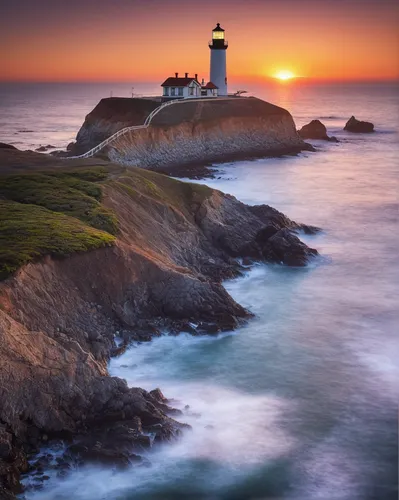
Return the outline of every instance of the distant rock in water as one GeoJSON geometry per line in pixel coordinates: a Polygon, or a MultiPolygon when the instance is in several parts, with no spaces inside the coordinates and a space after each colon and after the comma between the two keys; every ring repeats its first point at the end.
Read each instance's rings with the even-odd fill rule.
{"type": "Polygon", "coordinates": [[[39,152],[44,152],[48,150],[49,149],[55,149],[55,146],[48,144],[50,145],[42,146],[39,147],[34,151],[39,152]]]}
{"type": "MultiPolygon", "coordinates": [[[[179,101],[162,109],[155,115],[149,127],[133,130],[119,137],[104,150],[112,161],[129,166],[137,166],[159,170],[173,166],[229,161],[248,158],[298,153],[302,150],[312,150],[312,147],[304,142],[297,133],[293,119],[287,110],[256,98],[225,98],[227,99],[189,100],[179,101]]],[[[159,102],[141,99],[114,99],[103,99],[87,117],[77,136],[75,154],[86,152],[122,128],[143,123],[152,110],[160,106],[159,102]]]]}
{"type": "Polygon", "coordinates": [[[329,137],[327,134],[327,130],[324,124],[319,120],[312,120],[311,122],[301,128],[298,132],[300,136],[304,139],[310,139],[325,140],[333,142],[338,142],[337,138],[333,136],[329,137]]]}
{"type": "Polygon", "coordinates": [[[374,132],[374,124],[370,122],[357,120],[354,116],[352,116],[345,125],[344,130],[355,133],[369,133],[374,132]]]}
{"type": "Polygon", "coordinates": [[[0,149],[12,149],[16,150],[17,148],[14,146],[9,144],[3,143],[0,142],[0,149]]]}

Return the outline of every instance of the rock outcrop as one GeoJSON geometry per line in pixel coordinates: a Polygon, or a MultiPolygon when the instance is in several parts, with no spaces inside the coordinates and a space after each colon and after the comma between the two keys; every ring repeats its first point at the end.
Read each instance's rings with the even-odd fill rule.
{"type": "MultiPolygon", "coordinates": [[[[248,207],[233,197],[200,185],[183,183],[143,169],[123,169],[110,166],[111,175],[102,185],[102,204],[117,216],[119,232],[113,246],[61,258],[49,255],[25,266],[0,284],[0,488],[18,491],[20,473],[28,470],[27,455],[50,440],[61,436],[70,441],[65,460],[114,462],[122,466],[141,460],[139,456],[142,449],[151,446],[146,433],[153,432],[156,442],[176,438],[185,426],[173,419],[179,417],[159,390],[148,392],[138,388],[129,388],[124,381],[107,376],[107,363],[111,354],[119,351],[115,344],[114,336],[122,337],[125,347],[130,340],[147,340],[163,331],[190,331],[195,334],[233,329],[251,315],[228,295],[220,281],[240,273],[239,257],[303,266],[316,251],[305,246],[293,233],[299,230],[314,232],[315,228],[295,223],[268,205],[248,207]]],[[[32,466],[43,472],[43,462],[32,466]]],[[[93,189],[86,182],[85,189],[93,189]]]]}
{"type": "MultiPolygon", "coordinates": [[[[227,98],[210,100],[191,100],[177,101],[173,104],[162,109],[154,117],[149,127],[132,131],[121,136],[105,150],[111,160],[121,164],[161,170],[170,166],[222,161],[244,158],[296,153],[311,147],[302,140],[296,131],[293,119],[289,112],[284,109],[255,98],[227,98]]],[[[88,117],[77,135],[76,151],[86,151],[99,143],[103,139],[125,126],[138,124],[137,115],[133,115],[132,120],[126,113],[119,117],[118,106],[124,111],[124,101],[103,99],[88,117]]],[[[136,104],[143,110],[146,106],[149,115],[151,106],[155,107],[161,104],[153,101],[131,99],[129,105],[133,110],[136,104]]],[[[144,112],[140,117],[140,124],[145,122],[144,112]]]]}
{"type": "Polygon", "coordinates": [[[324,124],[319,120],[312,120],[311,122],[301,128],[298,132],[300,136],[304,139],[308,139],[325,140],[333,142],[338,142],[335,136],[329,137],[327,134],[327,130],[324,124]]]}
{"type": "Polygon", "coordinates": [[[68,150],[76,155],[86,152],[122,128],[138,125],[142,125],[147,117],[155,108],[159,107],[161,103],[152,100],[135,98],[106,98],[101,100],[98,104],[86,117],[84,123],[78,133],[76,138],[76,142],[68,144],[68,150]]]}
{"type": "Polygon", "coordinates": [[[344,130],[355,133],[370,133],[374,131],[374,124],[370,122],[357,120],[354,116],[352,116],[345,125],[344,130]]]}

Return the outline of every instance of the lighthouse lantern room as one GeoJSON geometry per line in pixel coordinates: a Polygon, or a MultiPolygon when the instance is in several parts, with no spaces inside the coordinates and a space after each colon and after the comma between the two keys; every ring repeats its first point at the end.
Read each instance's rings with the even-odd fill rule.
{"type": "Polygon", "coordinates": [[[210,81],[214,83],[218,88],[218,96],[228,96],[227,83],[226,54],[226,51],[228,47],[228,43],[225,39],[225,31],[218,22],[217,25],[212,32],[212,39],[209,43],[209,47],[211,51],[210,70],[210,81]]]}

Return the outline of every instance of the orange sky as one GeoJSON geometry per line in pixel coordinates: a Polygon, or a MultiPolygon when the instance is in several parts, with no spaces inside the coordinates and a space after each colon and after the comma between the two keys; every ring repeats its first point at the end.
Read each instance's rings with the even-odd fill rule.
{"type": "Polygon", "coordinates": [[[290,70],[297,75],[316,80],[383,80],[399,78],[398,2],[389,0],[278,0],[220,0],[192,2],[168,0],[13,0],[0,11],[0,46],[5,49],[0,52],[0,80],[68,81],[74,80],[125,81],[155,81],[162,80],[176,71],[194,73],[207,78],[209,71],[209,51],[207,42],[217,21],[225,28],[229,43],[228,56],[228,74],[230,80],[256,80],[271,76],[279,70],[290,70]]]}

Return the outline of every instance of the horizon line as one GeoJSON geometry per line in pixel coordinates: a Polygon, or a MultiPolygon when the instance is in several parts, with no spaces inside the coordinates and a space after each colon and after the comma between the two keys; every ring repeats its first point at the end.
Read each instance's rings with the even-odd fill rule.
{"type": "MultiPolygon", "coordinates": [[[[298,76],[283,81],[273,77],[262,77],[252,76],[234,77],[234,83],[255,83],[259,84],[264,83],[274,83],[282,85],[289,85],[296,82],[303,83],[344,83],[348,84],[353,83],[399,83],[399,77],[385,78],[364,78],[360,79],[338,78],[317,78],[298,76]]],[[[160,80],[150,79],[146,80],[142,79],[128,79],[124,78],[119,80],[101,79],[6,79],[0,80],[0,84],[19,84],[23,83],[28,84],[60,84],[64,83],[73,84],[73,83],[80,84],[88,83],[97,84],[122,84],[124,83],[133,85],[136,84],[159,84],[160,80]]]]}

